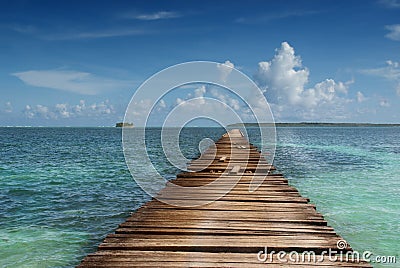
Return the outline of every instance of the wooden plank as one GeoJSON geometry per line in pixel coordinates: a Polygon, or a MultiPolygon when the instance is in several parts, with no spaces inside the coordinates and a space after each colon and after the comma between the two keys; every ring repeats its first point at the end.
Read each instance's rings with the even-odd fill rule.
{"type": "Polygon", "coordinates": [[[175,209],[192,209],[199,210],[197,209],[206,210],[222,210],[229,209],[233,210],[268,211],[272,211],[279,210],[284,211],[297,210],[301,210],[305,209],[310,210],[315,210],[315,205],[307,203],[276,203],[254,202],[245,202],[225,201],[217,200],[211,203],[200,206],[194,207],[178,207],[163,203],[157,200],[153,200],[144,204],[141,208],[146,208],[150,209],[154,208],[175,209]]]}
{"type": "Polygon", "coordinates": [[[312,222],[305,223],[307,222],[300,223],[295,221],[291,222],[264,221],[260,221],[246,222],[238,220],[202,220],[201,223],[193,221],[181,220],[171,221],[164,219],[153,220],[145,219],[142,219],[134,221],[126,221],[120,224],[120,227],[153,227],[157,227],[186,228],[193,228],[198,227],[212,229],[229,229],[256,230],[272,230],[275,228],[281,228],[289,230],[297,229],[314,230],[333,230],[333,228],[328,226],[321,225],[317,225],[312,222]]]}
{"type": "Polygon", "coordinates": [[[140,234],[173,235],[183,235],[181,234],[190,235],[196,234],[209,235],[240,235],[257,236],[261,235],[280,236],[291,236],[295,235],[298,236],[302,234],[320,234],[335,235],[335,232],[332,230],[325,230],[303,229],[300,228],[291,230],[282,228],[282,229],[275,228],[271,230],[259,230],[251,229],[251,230],[243,228],[237,229],[224,229],[195,227],[189,228],[184,228],[160,227],[156,226],[148,227],[135,227],[123,227],[119,228],[114,232],[117,234],[124,234],[131,233],[140,234]]]}
{"type": "MultiPolygon", "coordinates": [[[[260,262],[257,258],[257,254],[245,253],[220,253],[198,252],[147,251],[127,250],[102,250],[88,256],[86,260],[89,266],[82,265],[79,267],[93,267],[89,265],[99,265],[99,267],[117,267],[118,263],[122,267],[142,267],[139,265],[143,264],[143,267],[168,267],[239,267],[267,267],[273,265],[278,268],[280,264],[277,254],[272,254],[272,258],[268,258],[265,262],[260,262]],[[150,259],[154,261],[145,263],[150,259]]],[[[341,261],[332,262],[326,257],[322,257],[321,266],[330,267],[368,267],[365,262],[356,263],[356,262],[349,263],[341,261]]],[[[288,261],[288,264],[293,264],[293,267],[301,268],[306,267],[318,267],[315,262],[306,260],[302,264],[298,264],[288,261]]],[[[291,267],[286,265],[283,267],[291,267]]]]}

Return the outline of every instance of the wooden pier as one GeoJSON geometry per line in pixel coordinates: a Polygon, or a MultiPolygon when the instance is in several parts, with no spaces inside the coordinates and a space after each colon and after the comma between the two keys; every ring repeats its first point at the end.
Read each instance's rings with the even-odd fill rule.
{"type": "Polygon", "coordinates": [[[216,148],[207,150],[198,159],[191,162],[189,169],[194,171],[179,174],[171,183],[185,187],[199,187],[183,194],[169,183],[158,195],[135,212],[99,245],[97,252],[88,255],[78,267],[299,267],[371,267],[368,263],[355,261],[351,259],[333,255],[329,258],[329,251],[352,252],[351,248],[328,224],[307,198],[302,197],[296,189],[288,184],[287,180],[280,174],[268,171],[275,169],[242,134],[239,130],[232,130],[221,137],[216,143],[216,148]],[[182,205],[189,200],[197,201],[203,205],[191,207],[170,205],[172,201],[182,201],[182,205]],[[232,180],[237,180],[231,191],[215,200],[232,180]],[[254,179],[262,183],[255,191],[249,192],[249,186],[254,179]],[[203,189],[201,186],[207,185],[215,181],[215,185],[203,189]]]}

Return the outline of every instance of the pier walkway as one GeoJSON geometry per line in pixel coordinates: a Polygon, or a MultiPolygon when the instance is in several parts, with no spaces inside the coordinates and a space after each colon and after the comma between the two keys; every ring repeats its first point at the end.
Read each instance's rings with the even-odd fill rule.
{"type": "Polygon", "coordinates": [[[215,182],[213,186],[197,189],[182,193],[168,183],[158,196],[145,204],[134,213],[99,245],[97,252],[88,255],[78,267],[298,267],[371,267],[368,263],[355,261],[351,256],[352,249],[328,224],[307,198],[302,197],[296,189],[288,184],[287,180],[281,174],[273,172],[274,168],[242,134],[239,130],[232,130],[221,137],[216,143],[216,148],[209,148],[197,159],[190,163],[189,168],[192,172],[181,173],[171,183],[185,187],[196,187],[215,182]],[[189,200],[207,204],[191,207],[169,205],[171,200],[185,202],[189,200]],[[230,192],[214,201],[232,180],[237,180],[230,192]],[[255,191],[249,193],[249,186],[254,179],[262,183],[255,191]],[[329,256],[330,251],[340,251],[349,257],[333,255],[329,256]]]}

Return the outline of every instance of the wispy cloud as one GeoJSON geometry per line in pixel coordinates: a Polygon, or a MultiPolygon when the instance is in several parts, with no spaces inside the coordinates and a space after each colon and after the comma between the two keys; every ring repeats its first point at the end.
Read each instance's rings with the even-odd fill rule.
{"type": "Polygon", "coordinates": [[[388,64],[384,67],[374,68],[361,70],[361,73],[385,78],[389,80],[398,81],[400,81],[400,63],[389,60],[385,63],[388,64]]]}
{"type": "Polygon", "coordinates": [[[137,29],[111,29],[109,30],[100,31],[74,32],[61,33],[53,34],[55,33],[49,34],[41,35],[41,38],[47,40],[69,40],[90,39],[97,39],[102,38],[121,37],[128,36],[143,35],[148,34],[151,32],[137,29]]]}
{"type": "Polygon", "coordinates": [[[275,20],[284,19],[294,17],[301,17],[308,16],[320,13],[320,11],[310,10],[293,10],[291,11],[287,11],[279,13],[274,13],[266,14],[258,16],[246,17],[241,17],[237,19],[236,20],[237,23],[242,23],[246,24],[246,23],[250,24],[257,23],[267,22],[275,20]]]}
{"type": "Polygon", "coordinates": [[[396,83],[396,92],[400,97],[400,63],[394,61],[388,60],[385,67],[374,68],[361,70],[360,72],[367,75],[370,75],[384,78],[390,81],[392,81],[396,83]]]}
{"type": "Polygon", "coordinates": [[[388,25],[384,27],[390,32],[384,36],[395,41],[400,41],[400,24],[396,24],[394,25],[388,25]]]}
{"type": "Polygon", "coordinates": [[[379,3],[384,6],[388,8],[400,8],[400,0],[380,0],[379,3]]]}
{"type": "Polygon", "coordinates": [[[126,13],[121,16],[123,18],[128,19],[132,19],[148,21],[177,18],[182,17],[182,14],[177,12],[171,11],[157,11],[159,12],[149,13],[126,13]]]}
{"type": "Polygon", "coordinates": [[[118,80],[102,77],[86,72],[70,70],[31,70],[29,71],[14,73],[12,75],[18,78],[26,84],[35,87],[41,87],[87,95],[96,95],[108,91],[126,89],[133,86],[133,81],[118,80]]]}
{"type": "Polygon", "coordinates": [[[7,28],[18,33],[22,34],[31,35],[39,39],[51,41],[64,40],[96,39],[118,37],[145,35],[154,33],[155,31],[147,29],[139,28],[135,28],[123,26],[119,27],[104,29],[93,29],[78,31],[66,28],[54,30],[49,29],[45,30],[31,25],[20,25],[15,24],[11,25],[8,25],[7,28]]]}
{"type": "Polygon", "coordinates": [[[37,28],[36,27],[32,25],[27,25],[14,24],[5,26],[7,28],[19,33],[26,34],[33,34],[37,32],[37,28]]]}

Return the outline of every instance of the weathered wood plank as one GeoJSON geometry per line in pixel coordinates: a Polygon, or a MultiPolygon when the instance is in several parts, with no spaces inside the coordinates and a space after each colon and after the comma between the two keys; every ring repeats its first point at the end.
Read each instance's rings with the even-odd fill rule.
{"type": "Polygon", "coordinates": [[[329,267],[368,267],[365,262],[357,263],[355,262],[331,261],[326,256],[318,263],[306,260],[302,263],[294,263],[289,260],[287,264],[282,266],[278,258],[277,254],[273,254],[271,258],[263,262],[258,261],[257,254],[247,253],[220,253],[198,252],[192,252],[152,251],[118,250],[102,250],[88,256],[86,260],[88,265],[82,263],[80,267],[91,267],[95,266],[102,267],[119,267],[115,265],[121,265],[121,267],[267,267],[274,264],[273,267],[297,267],[297,268],[322,266],[329,267]],[[149,258],[154,261],[148,262],[149,258]]]}

